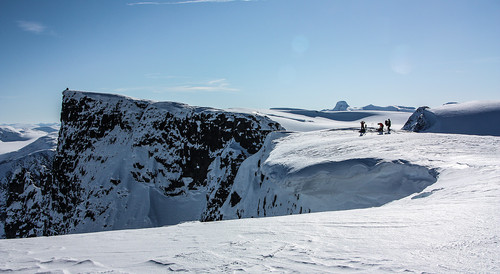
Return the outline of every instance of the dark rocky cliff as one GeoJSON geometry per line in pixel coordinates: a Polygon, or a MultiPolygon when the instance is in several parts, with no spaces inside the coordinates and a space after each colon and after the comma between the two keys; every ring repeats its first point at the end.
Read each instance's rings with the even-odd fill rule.
{"type": "Polygon", "coordinates": [[[9,191],[10,205],[16,205],[18,218],[11,214],[6,221],[6,234],[10,237],[18,237],[158,226],[193,220],[211,221],[223,219],[219,209],[229,197],[230,190],[239,167],[245,159],[259,150],[269,132],[282,129],[280,125],[265,117],[190,106],[171,102],[154,102],[113,95],[72,91],[66,90],[64,94],[57,151],[50,166],[46,165],[36,174],[28,170],[18,170],[11,180],[9,191]],[[30,205],[36,202],[36,206],[19,208],[17,202],[21,199],[30,205]],[[33,219],[33,224],[23,228],[27,218],[33,219]]]}

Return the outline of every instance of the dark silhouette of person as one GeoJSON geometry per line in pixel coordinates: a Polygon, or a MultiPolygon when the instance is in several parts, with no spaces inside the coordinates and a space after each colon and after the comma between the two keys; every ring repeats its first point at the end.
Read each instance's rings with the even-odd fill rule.
{"type": "Polygon", "coordinates": [[[391,122],[390,118],[389,120],[388,118],[385,122],[385,124],[387,127],[387,131],[390,132],[391,122]]]}
{"type": "Polygon", "coordinates": [[[363,121],[359,122],[361,123],[361,128],[359,132],[361,133],[365,133],[366,131],[366,123],[363,121]]]}

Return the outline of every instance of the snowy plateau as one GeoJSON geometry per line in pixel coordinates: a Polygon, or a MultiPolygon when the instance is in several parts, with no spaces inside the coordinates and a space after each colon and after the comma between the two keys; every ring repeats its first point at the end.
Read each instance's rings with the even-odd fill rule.
{"type": "Polygon", "coordinates": [[[436,108],[381,107],[353,108],[343,101],[333,110],[318,111],[286,108],[264,110],[242,109],[216,110],[169,102],[154,102],[113,95],[72,91],[64,91],[61,125],[18,125],[0,126],[0,233],[5,239],[0,240],[0,271],[19,273],[160,273],[174,271],[202,273],[267,272],[287,273],[390,272],[445,273],[500,273],[500,129],[495,125],[500,117],[500,101],[487,101],[449,104],[436,108]],[[377,123],[392,120],[392,131],[376,132],[377,123]],[[366,134],[358,133],[362,119],[369,126],[366,134]]]}

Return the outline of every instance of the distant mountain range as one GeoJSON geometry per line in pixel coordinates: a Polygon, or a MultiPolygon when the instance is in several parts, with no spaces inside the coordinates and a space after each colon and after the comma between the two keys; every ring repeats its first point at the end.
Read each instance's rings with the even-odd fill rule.
{"type": "Polygon", "coordinates": [[[333,109],[325,109],[321,111],[348,111],[363,110],[384,111],[394,111],[411,112],[415,111],[416,107],[396,106],[388,106],[384,107],[380,106],[376,106],[371,104],[366,106],[357,108],[358,107],[350,107],[348,103],[345,101],[339,101],[333,109]]]}

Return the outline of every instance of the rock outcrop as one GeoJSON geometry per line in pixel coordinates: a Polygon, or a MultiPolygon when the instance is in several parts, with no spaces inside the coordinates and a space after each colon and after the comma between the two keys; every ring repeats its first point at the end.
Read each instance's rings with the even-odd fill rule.
{"type": "Polygon", "coordinates": [[[19,237],[159,226],[194,220],[210,221],[223,219],[220,208],[230,198],[230,191],[240,164],[247,158],[259,150],[269,132],[283,129],[280,125],[263,116],[235,113],[209,108],[195,107],[173,102],[157,102],[137,100],[122,96],[65,90],[63,94],[61,121],[57,150],[51,164],[38,169],[38,173],[28,169],[19,169],[12,177],[8,191],[8,214],[5,227],[7,237],[19,237]],[[34,208],[40,215],[33,215],[34,208]]]}
{"type": "Polygon", "coordinates": [[[426,130],[432,126],[435,120],[435,115],[431,112],[426,109],[430,109],[426,106],[422,106],[424,107],[419,107],[409,118],[405,124],[402,129],[405,130],[417,132],[425,131],[426,130]]]}

